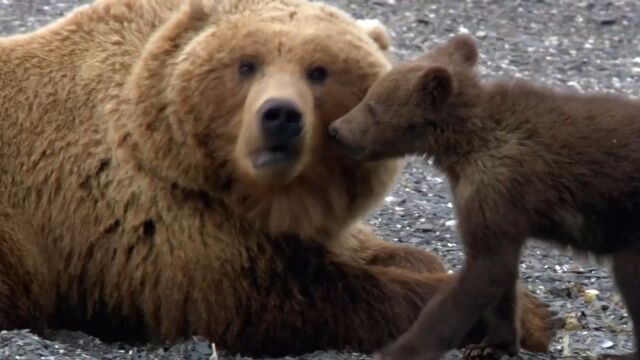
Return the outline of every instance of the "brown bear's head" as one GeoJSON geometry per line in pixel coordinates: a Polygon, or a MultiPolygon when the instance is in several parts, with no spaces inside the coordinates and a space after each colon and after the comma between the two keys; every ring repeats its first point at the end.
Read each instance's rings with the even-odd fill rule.
{"type": "Polygon", "coordinates": [[[334,7],[300,0],[243,0],[212,2],[193,0],[155,32],[147,43],[125,86],[123,108],[128,108],[127,123],[120,142],[143,170],[180,187],[205,192],[226,202],[241,215],[272,233],[285,233],[317,238],[331,237],[370,208],[390,187],[399,168],[399,162],[381,162],[377,164],[362,164],[344,155],[330,139],[327,130],[330,123],[347,112],[359,102],[373,83],[390,69],[390,62],[385,54],[390,41],[383,25],[368,21],[357,21],[334,7]]]}
{"type": "Polygon", "coordinates": [[[467,119],[473,118],[471,114],[480,102],[479,85],[476,75],[476,64],[479,57],[475,42],[470,36],[458,35],[415,60],[396,66],[371,87],[362,102],[345,115],[331,124],[330,129],[333,138],[351,152],[353,156],[361,160],[381,160],[411,154],[432,155],[439,150],[450,150],[446,144],[450,144],[448,137],[456,132],[464,131],[467,119]]]}

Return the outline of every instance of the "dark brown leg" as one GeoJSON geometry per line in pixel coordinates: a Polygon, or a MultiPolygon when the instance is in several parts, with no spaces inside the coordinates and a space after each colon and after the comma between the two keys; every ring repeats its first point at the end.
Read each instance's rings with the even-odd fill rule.
{"type": "Polygon", "coordinates": [[[498,359],[505,355],[510,356],[516,355],[519,351],[518,341],[519,337],[519,330],[517,324],[517,306],[516,289],[515,288],[506,290],[501,297],[499,302],[490,309],[485,317],[488,323],[488,332],[486,337],[481,344],[467,347],[464,352],[464,358],[477,360],[484,359],[498,359]]]}
{"type": "MultiPolygon", "coordinates": [[[[556,322],[548,306],[523,288],[519,288],[518,293],[520,306],[516,309],[513,304],[514,293],[501,304],[496,306],[497,315],[495,321],[507,318],[503,331],[496,325],[496,334],[489,336],[494,340],[485,340],[481,346],[483,351],[491,344],[495,344],[497,348],[491,348],[492,353],[508,352],[500,344],[510,341],[500,340],[509,336],[517,336],[515,331],[511,330],[514,325],[512,319],[517,318],[520,325],[520,346],[530,351],[541,352],[546,352],[550,343],[556,332],[556,322]],[[508,313],[518,310],[518,314],[509,315],[508,313]],[[507,335],[500,335],[500,331],[505,332],[507,335]]],[[[432,273],[437,274],[446,272],[445,266],[437,255],[413,246],[405,245],[381,240],[367,227],[356,227],[350,234],[357,242],[356,253],[363,257],[365,264],[389,267],[395,267],[419,273],[432,273]]],[[[474,333],[470,333],[468,340],[475,344],[482,339],[474,340],[479,334],[477,326],[474,333]]],[[[486,323],[492,321],[486,316],[481,326],[486,329],[486,323]]],[[[483,335],[485,330],[481,330],[483,335]]],[[[460,345],[468,345],[464,343],[460,345]]]]}
{"type": "Polygon", "coordinates": [[[627,308],[628,313],[632,320],[636,352],[625,354],[603,354],[598,357],[599,360],[640,360],[637,348],[640,344],[640,253],[636,250],[629,250],[613,255],[613,272],[617,286],[621,294],[627,308]]]}
{"type": "MultiPolygon", "coordinates": [[[[515,288],[517,282],[520,248],[524,239],[515,239],[511,242],[500,242],[498,240],[491,242],[480,237],[472,240],[481,241],[471,245],[473,251],[467,251],[467,259],[458,281],[454,286],[432,300],[421,313],[419,318],[405,334],[379,354],[379,359],[426,360],[437,360],[447,351],[453,349],[460,343],[472,324],[476,323],[487,310],[498,304],[506,290],[515,288]]],[[[503,324],[510,319],[506,319],[497,324],[503,324]]],[[[509,346],[517,349],[517,343],[509,346]]],[[[500,329],[497,333],[502,333],[500,329]]]]}

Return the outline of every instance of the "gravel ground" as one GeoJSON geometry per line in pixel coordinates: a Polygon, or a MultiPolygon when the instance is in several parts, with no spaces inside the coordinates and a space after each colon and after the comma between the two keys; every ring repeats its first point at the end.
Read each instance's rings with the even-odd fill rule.
{"type": "MultiPolygon", "coordinates": [[[[391,28],[396,42],[394,52],[398,59],[405,59],[418,53],[435,41],[441,41],[458,32],[469,32],[478,38],[481,53],[482,70],[488,77],[519,76],[560,87],[569,87],[587,91],[616,91],[638,96],[640,88],[640,3],[635,0],[457,0],[330,0],[358,17],[379,18],[391,28]]],[[[629,350],[631,331],[629,320],[606,270],[586,261],[578,262],[560,252],[535,242],[530,244],[521,264],[523,282],[556,308],[565,319],[565,329],[558,334],[550,354],[542,355],[523,354],[524,359],[589,359],[599,352],[629,350]]],[[[369,218],[385,238],[417,245],[439,253],[454,270],[461,265],[462,256],[453,227],[455,223],[447,189],[442,177],[423,159],[414,159],[405,170],[401,181],[382,208],[369,218]]],[[[26,331],[0,332],[0,359],[208,359],[212,352],[210,343],[196,340],[168,348],[139,347],[119,344],[106,344],[80,333],[56,331],[43,340],[26,331]]],[[[0,0],[0,33],[7,34],[27,31],[55,19],[88,0],[0,0]]],[[[368,359],[366,355],[322,352],[308,355],[296,359],[330,359],[347,360],[368,359]]],[[[454,351],[450,358],[460,357],[454,351]]]]}

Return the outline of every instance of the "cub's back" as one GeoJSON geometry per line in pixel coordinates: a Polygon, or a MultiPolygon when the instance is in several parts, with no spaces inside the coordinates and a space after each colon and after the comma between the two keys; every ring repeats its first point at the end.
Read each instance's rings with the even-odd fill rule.
{"type": "Polygon", "coordinates": [[[503,149],[508,148],[513,157],[507,182],[521,193],[520,200],[526,203],[536,215],[534,231],[536,237],[551,238],[559,242],[599,253],[608,253],[626,244],[633,235],[640,235],[640,223],[636,219],[640,218],[640,101],[611,94],[590,94],[586,95],[554,91],[523,83],[516,83],[504,88],[508,93],[502,93],[502,114],[505,122],[499,125],[499,132],[506,134],[503,149]]]}

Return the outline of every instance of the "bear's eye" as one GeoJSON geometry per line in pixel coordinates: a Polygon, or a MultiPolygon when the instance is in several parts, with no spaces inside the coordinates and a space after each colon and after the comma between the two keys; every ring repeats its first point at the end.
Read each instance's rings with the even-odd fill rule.
{"type": "Polygon", "coordinates": [[[255,75],[257,71],[258,67],[256,63],[253,61],[243,61],[239,64],[238,68],[238,72],[241,77],[245,78],[249,78],[255,75]]]}
{"type": "Polygon", "coordinates": [[[308,79],[313,83],[317,84],[321,84],[322,83],[327,79],[329,75],[328,71],[325,67],[321,66],[317,66],[310,69],[307,74],[308,79]]]}

